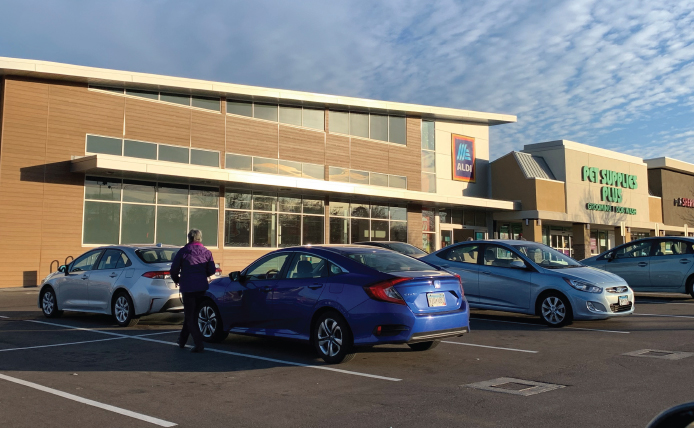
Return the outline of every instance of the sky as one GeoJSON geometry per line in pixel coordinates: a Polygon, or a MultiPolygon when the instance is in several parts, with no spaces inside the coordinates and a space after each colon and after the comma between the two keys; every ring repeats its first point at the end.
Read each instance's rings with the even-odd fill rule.
{"type": "Polygon", "coordinates": [[[525,144],[566,139],[647,158],[667,156],[694,163],[694,0],[639,1],[583,0],[561,1],[496,0],[474,1],[435,0],[269,1],[207,1],[131,0],[67,1],[3,0],[0,16],[0,56],[41,60],[226,82],[517,115],[518,123],[491,127],[490,154],[494,159],[512,150],[521,150],[525,144]]]}

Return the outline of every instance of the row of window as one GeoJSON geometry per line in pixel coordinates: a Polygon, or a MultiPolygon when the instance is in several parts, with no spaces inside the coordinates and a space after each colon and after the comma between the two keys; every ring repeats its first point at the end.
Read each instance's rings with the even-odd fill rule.
{"type": "Polygon", "coordinates": [[[406,118],[402,116],[394,116],[364,113],[335,111],[329,110],[329,128],[331,133],[338,133],[377,140],[390,142],[403,145],[407,145],[406,136],[406,118]]]}
{"type": "Polygon", "coordinates": [[[329,181],[344,182],[398,188],[407,189],[407,177],[403,176],[365,171],[344,168],[329,166],[329,181]]]}
{"type": "Polygon", "coordinates": [[[86,153],[97,153],[131,157],[205,166],[220,167],[220,154],[218,151],[214,151],[180,146],[176,146],[117,138],[92,135],[88,134],[86,138],[86,153]]]}
{"type": "Polygon", "coordinates": [[[227,113],[287,124],[315,129],[324,131],[324,109],[320,109],[290,106],[285,106],[276,104],[258,103],[227,99],[227,113]]]}
{"type": "Polygon", "coordinates": [[[407,207],[396,205],[379,205],[360,202],[335,200],[330,202],[329,211],[330,216],[329,243],[334,244],[345,244],[363,241],[394,241],[407,242],[407,207]]]}
{"type": "Polygon", "coordinates": [[[323,165],[297,162],[279,159],[268,158],[227,153],[226,156],[226,168],[240,170],[299,177],[323,180],[325,179],[325,169],[323,165]]]}
{"type": "Polygon", "coordinates": [[[220,112],[221,108],[220,98],[195,96],[181,94],[162,92],[134,89],[128,89],[112,87],[98,86],[90,85],[89,88],[92,89],[107,91],[113,93],[121,94],[166,102],[210,110],[220,112]]]}

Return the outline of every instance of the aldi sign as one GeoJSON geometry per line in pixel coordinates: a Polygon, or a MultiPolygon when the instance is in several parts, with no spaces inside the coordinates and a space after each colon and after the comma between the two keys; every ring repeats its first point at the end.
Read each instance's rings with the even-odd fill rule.
{"type": "Polygon", "coordinates": [[[452,137],[452,179],[458,181],[471,182],[475,182],[475,138],[453,134],[452,137]]]}

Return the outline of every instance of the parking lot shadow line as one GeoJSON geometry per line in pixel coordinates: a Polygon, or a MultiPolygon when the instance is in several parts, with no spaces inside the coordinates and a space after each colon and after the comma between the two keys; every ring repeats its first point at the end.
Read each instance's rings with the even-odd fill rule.
{"type": "Polygon", "coordinates": [[[468,346],[485,348],[517,352],[530,353],[536,354],[539,351],[526,350],[511,348],[499,347],[484,345],[465,343],[461,342],[447,341],[442,341],[442,343],[461,345],[468,346]]]}
{"type": "MultiPolygon", "coordinates": [[[[0,349],[0,352],[16,351],[23,350],[41,349],[42,348],[57,347],[92,343],[127,339],[126,334],[122,337],[113,337],[105,339],[100,339],[84,341],[73,342],[43,345],[24,347],[13,348],[5,349],[0,349]]],[[[137,335],[137,337],[149,336],[170,333],[173,331],[166,331],[164,332],[160,332],[137,335]]]]}
{"type": "Polygon", "coordinates": [[[0,374],[1,379],[38,390],[88,405],[105,410],[116,413],[163,427],[171,427],[178,425],[172,422],[167,421],[135,412],[99,402],[65,392],[27,381],[2,374],[0,374]]]}
{"type": "MultiPolygon", "coordinates": [[[[523,325],[534,326],[540,328],[551,329],[544,325],[530,323],[526,323],[514,321],[500,320],[485,318],[471,318],[472,320],[479,321],[485,321],[506,323],[523,325]]],[[[551,328],[553,330],[569,329],[574,330],[592,331],[599,332],[611,333],[624,334],[628,334],[631,332],[625,331],[621,331],[598,329],[592,329],[588,328],[574,327],[565,326],[560,328],[551,328]]]]}
{"type": "MultiPolygon", "coordinates": [[[[295,362],[254,355],[216,349],[214,348],[207,348],[204,350],[211,352],[230,355],[287,365],[330,371],[339,373],[359,376],[381,380],[398,382],[403,379],[382,376],[341,369],[328,366],[316,365],[295,362]]],[[[103,334],[136,340],[140,340],[155,343],[178,346],[177,342],[169,342],[161,340],[148,338],[143,335],[129,335],[99,330],[92,330],[87,328],[71,326],[67,325],[36,320],[24,320],[30,322],[49,325],[66,328],[103,334]]]]}
{"type": "Polygon", "coordinates": [[[633,313],[635,314],[632,315],[637,316],[647,316],[656,317],[677,318],[683,318],[694,319],[694,316],[682,315],[676,315],[656,314],[655,314],[633,313]]]}

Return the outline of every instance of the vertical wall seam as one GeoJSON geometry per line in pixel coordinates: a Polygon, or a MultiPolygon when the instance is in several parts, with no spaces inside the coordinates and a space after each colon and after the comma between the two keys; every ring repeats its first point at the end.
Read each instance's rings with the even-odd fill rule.
{"type": "Polygon", "coordinates": [[[46,131],[44,145],[43,170],[42,191],[42,201],[41,218],[39,224],[39,251],[37,263],[37,272],[36,285],[38,286],[39,277],[41,270],[41,265],[43,253],[43,229],[44,217],[46,206],[46,188],[47,156],[49,133],[50,100],[51,85],[47,83],[46,102],[47,103],[46,110],[46,131]]]}

